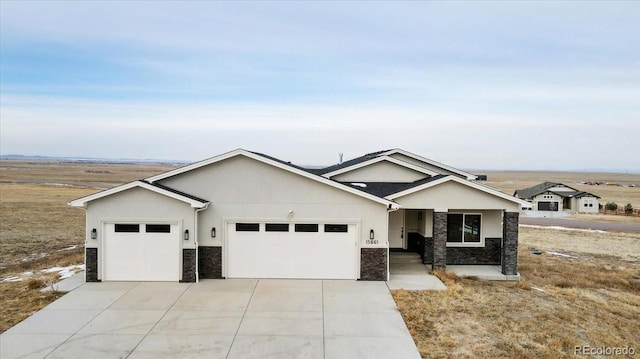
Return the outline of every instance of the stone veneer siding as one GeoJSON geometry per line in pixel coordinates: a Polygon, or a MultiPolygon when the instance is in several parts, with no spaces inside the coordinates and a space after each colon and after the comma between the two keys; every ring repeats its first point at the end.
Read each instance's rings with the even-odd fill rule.
{"type": "Polygon", "coordinates": [[[98,278],[98,248],[86,248],[85,253],[86,251],[86,259],[85,278],[86,282],[101,282],[98,278]]]}
{"type": "Polygon", "coordinates": [[[424,247],[422,255],[422,263],[425,264],[432,264],[433,260],[433,238],[431,237],[425,237],[423,243],[424,243],[424,247]]]}
{"type": "Polygon", "coordinates": [[[387,281],[387,248],[361,248],[361,267],[360,280],[381,281],[387,281]]]}
{"type": "Polygon", "coordinates": [[[182,280],[179,282],[196,282],[196,249],[183,249],[183,261],[182,280]]]}
{"type": "Polygon", "coordinates": [[[222,279],[222,247],[208,247],[200,246],[198,249],[198,271],[200,279],[222,279]]]}
{"type": "Polygon", "coordinates": [[[447,251],[446,243],[447,241],[447,212],[433,212],[433,245],[432,268],[435,269],[446,269],[447,251]]]}
{"type": "Polygon", "coordinates": [[[446,255],[447,257],[446,263],[453,265],[501,265],[501,238],[485,238],[485,243],[484,247],[448,247],[446,255]]]}
{"type": "Polygon", "coordinates": [[[518,240],[518,232],[519,212],[507,212],[505,211],[503,215],[503,244],[501,253],[502,261],[502,273],[505,275],[517,275],[517,262],[518,240]]]}

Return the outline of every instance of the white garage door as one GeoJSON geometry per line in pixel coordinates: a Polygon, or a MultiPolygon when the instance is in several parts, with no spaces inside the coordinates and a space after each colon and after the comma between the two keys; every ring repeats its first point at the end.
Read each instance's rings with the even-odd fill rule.
{"type": "Polygon", "coordinates": [[[104,242],[103,280],[108,281],[178,281],[180,277],[179,263],[180,257],[180,238],[177,224],[149,223],[132,224],[128,223],[106,224],[106,235],[104,242]]]}
{"type": "Polygon", "coordinates": [[[277,223],[250,223],[229,223],[227,229],[227,278],[287,278],[310,279],[356,279],[356,224],[315,224],[311,223],[299,224],[277,223]]]}

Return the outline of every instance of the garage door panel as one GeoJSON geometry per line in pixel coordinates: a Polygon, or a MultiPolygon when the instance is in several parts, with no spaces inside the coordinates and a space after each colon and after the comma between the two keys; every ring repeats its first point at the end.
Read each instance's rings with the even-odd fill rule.
{"type": "Polygon", "coordinates": [[[260,228],[260,232],[236,232],[235,227],[232,223],[228,228],[227,251],[227,278],[285,278],[328,279],[355,279],[356,242],[355,235],[355,225],[351,225],[349,233],[301,232],[264,232],[264,223],[260,228]]]}
{"type": "Polygon", "coordinates": [[[178,226],[172,224],[170,233],[146,233],[144,224],[140,226],[140,232],[126,233],[115,232],[114,224],[108,224],[104,246],[104,273],[103,280],[112,281],[126,280],[147,281],[179,281],[180,244],[178,226]]]}

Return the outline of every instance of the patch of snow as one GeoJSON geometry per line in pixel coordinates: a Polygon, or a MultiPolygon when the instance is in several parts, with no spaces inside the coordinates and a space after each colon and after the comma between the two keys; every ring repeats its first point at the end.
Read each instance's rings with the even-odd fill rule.
{"type": "Polygon", "coordinates": [[[351,185],[363,188],[365,188],[368,186],[364,183],[359,183],[355,182],[357,183],[351,183],[351,185]]]}
{"type": "Polygon", "coordinates": [[[76,187],[75,185],[63,183],[43,183],[43,185],[54,186],[71,187],[76,187]]]}
{"type": "MultiPolygon", "coordinates": [[[[65,279],[70,277],[79,272],[86,271],[85,263],[80,265],[73,265],[65,267],[53,267],[45,269],[38,271],[38,273],[58,273],[59,279],[65,279]]],[[[35,274],[30,271],[26,271],[16,276],[4,278],[0,279],[0,283],[5,282],[17,282],[22,281],[27,278],[31,277],[35,274]]]]}
{"type": "Polygon", "coordinates": [[[547,253],[551,255],[563,257],[570,258],[579,258],[576,256],[574,256],[562,253],[550,251],[547,251],[547,253]]]}
{"type": "Polygon", "coordinates": [[[531,287],[531,288],[537,291],[544,292],[546,292],[544,289],[532,286],[531,287]]]}
{"type": "Polygon", "coordinates": [[[72,246],[58,250],[56,251],[59,252],[71,250],[75,250],[74,249],[78,248],[78,245],[73,245],[75,246],[72,246]]]}
{"type": "Polygon", "coordinates": [[[532,225],[528,225],[520,224],[519,226],[523,227],[532,228],[551,229],[555,230],[574,231],[592,233],[607,233],[606,231],[600,230],[586,229],[576,228],[572,228],[557,226],[548,226],[532,225]]]}

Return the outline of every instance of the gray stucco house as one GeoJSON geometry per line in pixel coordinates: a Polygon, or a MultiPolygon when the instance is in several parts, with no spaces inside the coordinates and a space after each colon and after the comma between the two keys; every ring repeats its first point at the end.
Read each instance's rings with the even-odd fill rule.
{"type": "Polygon", "coordinates": [[[445,269],[448,264],[474,264],[499,265],[504,275],[517,275],[518,214],[522,207],[530,207],[529,203],[476,182],[475,175],[399,149],[371,153],[327,168],[308,169],[259,153],[238,149],[212,158],[71,201],[70,206],[86,209],[86,281],[176,281],[193,282],[201,278],[289,278],[387,280],[389,276],[389,251],[416,251],[432,268],[445,269]]]}
{"type": "Polygon", "coordinates": [[[527,188],[514,191],[514,196],[530,202],[533,211],[551,213],[555,212],[592,213],[599,213],[599,196],[585,191],[581,191],[561,183],[553,182],[543,182],[543,183],[527,188]]]}

